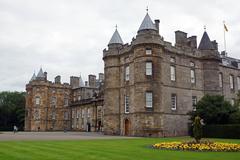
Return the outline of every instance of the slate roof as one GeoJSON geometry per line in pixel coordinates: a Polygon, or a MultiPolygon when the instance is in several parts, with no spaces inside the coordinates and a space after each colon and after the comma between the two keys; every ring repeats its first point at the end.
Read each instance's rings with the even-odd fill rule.
{"type": "Polygon", "coordinates": [[[148,13],[147,13],[142,22],[138,30],[139,31],[147,29],[157,30],[155,25],[151,19],[148,13]]]}
{"type": "Polygon", "coordinates": [[[36,76],[35,72],[32,76],[31,80],[30,81],[36,80],[36,76]]]}
{"type": "Polygon", "coordinates": [[[37,77],[41,78],[45,78],[45,76],[41,67],[37,75],[37,77]]]}
{"type": "Polygon", "coordinates": [[[206,31],[205,31],[200,42],[198,49],[203,50],[213,50],[214,48],[214,47],[211,41],[210,40],[210,39],[206,31]]]}
{"type": "Polygon", "coordinates": [[[121,37],[117,29],[116,29],[113,35],[112,36],[110,42],[109,40],[109,44],[123,44],[122,38],[121,37]]]}

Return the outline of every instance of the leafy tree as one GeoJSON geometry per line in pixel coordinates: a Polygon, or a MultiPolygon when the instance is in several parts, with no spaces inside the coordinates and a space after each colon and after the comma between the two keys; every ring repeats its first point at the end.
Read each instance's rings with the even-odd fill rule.
{"type": "Polygon", "coordinates": [[[0,130],[12,130],[13,126],[14,125],[15,125],[21,130],[22,130],[24,126],[25,108],[25,93],[23,92],[0,92],[0,130]]]}
{"type": "Polygon", "coordinates": [[[200,141],[202,137],[202,129],[201,118],[198,116],[196,116],[194,120],[193,127],[193,135],[197,143],[200,143],[200,141]]]}
{"type": "Polygon", "coordinates": [[[231,123],[231,118],[230,118],[232,114],[238,112],[238,108],[234,106],[231,105],[228,101],[224,100],[224,97],[219,95],[206,95],[197,103],[196,107],[196,111],[194,111],[190,112],[192,122],[196,116],[200,116],[204,121],[205,124],[227,124],[231,123]]]}

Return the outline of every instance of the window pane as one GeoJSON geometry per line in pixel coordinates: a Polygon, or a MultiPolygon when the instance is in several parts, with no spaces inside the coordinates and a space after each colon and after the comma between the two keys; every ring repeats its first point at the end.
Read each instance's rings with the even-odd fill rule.
{"type": "Polygon", "coordinates": [[[240,90],[240,77],[237,77],[237,80],[238,90],[240,90]]]}
{"type": "Polygon", "coordinates": [[[152,50],[150,49],[146,49],[146,55],[151,55],[152,54],[152,50]]]}
{"type": "Polygon", "coordinates": [[[195,72],[192,68],[191,71],[191,83],[195,83],[195,72]]]}
{"type": "Polygon", "coordinates": [[[151,108],[152,108],[152,92],[146,92],[146,107],[151,108]]]}
{"type": "Polygon", "coordinates": [[[176,99],[176,94],[172,94],[171,97],[171,108],[172,110],[176,110],[177,106],[176,99]]]}
{"type": "Polygon", "coordinates": [[[125,96],[125,113],[129,113],[129,96],[125,96]]]}
{"type": "Polygon", "coordinates": [[[196,96],[192,96],[192,102],[193,110],[195,111],[196,110],[197,98],[196,96]]]}
{"type": "Polygon", "coordinates": [[[129,79],[129,66],[126,66],[125,71],[125,80],[128,81],[129,79]]]}
{"type": "Polygon", "coordinates": [[[175,81],[175,66],[170,66],[170,70],[171,78],[172,81],[175,81]]]}
{"type": "Polygon", "coordinates": [[[219,87],[221,87],[222,89],[223,85],[222,73],[219,73],[219,87]]]}
{"type": "Polygon", "coordinates": [[[230,75],[230,89],[234,89],[234,82],[233,77],[234,76],[230,75]]]}
{"type": "Polygon", "coordinates": [[[146,75],[152,75],[152,62],[146,62],[146,75]]]}

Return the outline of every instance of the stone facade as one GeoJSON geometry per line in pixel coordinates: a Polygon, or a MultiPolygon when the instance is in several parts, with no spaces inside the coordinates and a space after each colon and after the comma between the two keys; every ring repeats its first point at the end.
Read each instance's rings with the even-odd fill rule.
{"type": "Polygon", "coordinates": [[[195,104],[206,94],[214,95],[217,94],[222,95],[233,104],[236,97],[236,93],[240,90],[240,60],[228,57],[225,52],[219,53],[216,41],[211,41],[206,31],[204,33],[197,48],[197,36],[192,36],[188,37],[186,32],[178,31],[175,32],[175,45],[165,41],[159,32],[159,20],[155,20],[154,24],[147,13],[137,33],[136,38],[133,38],[130,44],[123,44],[121,37],[116,29],[108,45],[108,48],[103,50],[104,70],[104,74],[100,74],[97,80],[95,75],[89,75],[88,80],[84,83],[81,77],[70,77],[70,84],[65,83],[61,84],[61,77],[57,76],[53,82],[48,81],[46,71],[44,74],[41,69],[36,77],[34,74],[30,82],[26,86],[27,93],[26,100],[26,111],[25,130],[35,131],[60,130],[89,131],[101,131],[105,134],[116,135],[141,136],[155,136],[159,137],[172,136],[181,136],[188,135],[189,118],[187,113],[195,109],[195,104]]]}
{"type": "MultiPolygon", "coordinates": [[[[121,38],[112,38],[108,45],[108,49],[104,49],[103,54],[105,79],[104,102],[104,134],[115,134],[135,136],[179,136],[188,135],[189,118],[187,113],[194,110],[194,107],[197,101],[206,94],[217,94],[224,95],[227,100],[233,101],[239,88],[235,87],[240,85],[240,80],[237,80],[240,75],[240,71],[238,67],[230,65],[224,65],[222,62],[223,58],[228,59],[228,57],[219,54],[216,41],[210,41],[206,31],[205,31],[198,48],[197,45],[197,36],[187,37],[187,33],[180,31],[175,32],[176,43],[174,46],[170,43],[165,41],[159,33],[159,20],[155,20],[155,25],[151,20],[148,13],[142,23],[135,38],[133,38],[130,44],[123,44],[121,38]],[[229,75],[233,76],[234,88],[230,89],[229,75]],[[220,84],[220,73],[223,78],[222,87],[220,84]]],[[[232,59],[236,64],[240,60],[232,59]]],[[[113,36],[116,36],[116,30],[113,36]]]]}
{"type": "Polygon", "coordinates": [[[88,77],[95,77],[95,79],[90,79],[90,81],[96,81],[87,84],[95,84],[85,86],[82,81],[81,77],[70,77],[70,84],[66,83],[61,83],[61,77],[59,76],[55,77],[55,82],[47,81],[46,71],[44,77],[46,78],[39,78],[39,73],[37,77],[33,76],[31,80],[26,86],[27,95],[26,96],[26,105],[25,128],[26,131],[47,131],[68,130],[91,131],[96,131],[102,129],[102,112],[102,104],[103,106],[102,91],[103,79],[101,76],[101,81],[96,80],[96,76],[91,75],[88,77]]]}

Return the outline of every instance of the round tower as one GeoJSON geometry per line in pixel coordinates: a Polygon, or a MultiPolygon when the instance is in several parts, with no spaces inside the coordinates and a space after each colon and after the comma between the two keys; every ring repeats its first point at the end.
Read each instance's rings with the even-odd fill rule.
{"type": "Polygon", "coordinates": [[[104,68],[105,79],[104,94],[104,133],[107,134],[115,134],[119,135],[120,133],[120,122],[119,118],[120,114],[120,97],[119,93],[120,81],[120,75],[119,54],[121,47],[122,49],[123,43],[123,42],[119,34],[117,29],[116,29],[108,45],[108,50],[105,49],[103,52],[104,68]]]}

